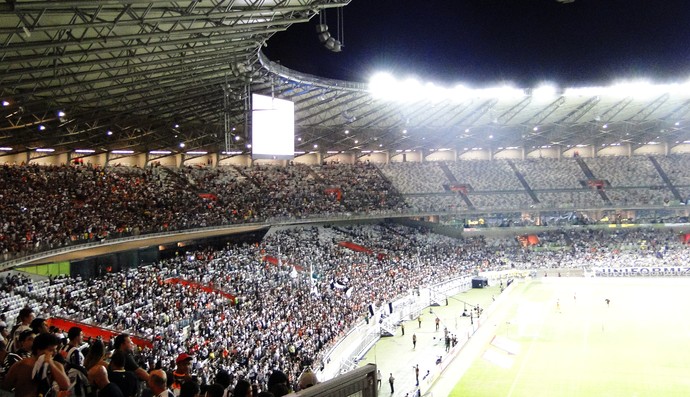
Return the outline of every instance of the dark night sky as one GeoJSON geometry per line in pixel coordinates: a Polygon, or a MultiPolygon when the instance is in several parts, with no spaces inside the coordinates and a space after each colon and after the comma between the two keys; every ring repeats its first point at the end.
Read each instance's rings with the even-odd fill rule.
{"type": "MultiPolygon", "coordinates": [[[[341,53],[329,52],[318,40],[315,28],[318,16],[307,23],[293,25],[288,31],[274,35],[264,50],[269,58],[295,70],[330,78],[364,82],[376,71],[390,71],[398,78],[414,76],[421,80],[442,83],[466,83],[473,86],[483,86],[502,81],[510,81],[521,87],[532,87],[543,81],[550,81],[562,86],[606,85],[618,78],[647,77],[658,83],[690,79],[690,2],[686,0],[577,0],[573,3],[564,4],[549,0],[353,0],[343,10],[344,47],[341,53]]],[[[336,31],[336,10],[328,10],[326,15],[331,34],[336,31]]]]}

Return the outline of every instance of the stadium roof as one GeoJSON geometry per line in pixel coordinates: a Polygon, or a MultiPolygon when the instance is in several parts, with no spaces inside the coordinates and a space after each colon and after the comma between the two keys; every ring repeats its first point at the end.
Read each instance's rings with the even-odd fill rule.
{"type": "Polygon", "coordinates": [[[565,96],[563,91],[551,98],[538,98],[536,91],[524,90],[524,95],[508,98],[470,95],[458,101],[415,98],[402,103],[373,96],[365,84],[325,79],[290,70],[265,58],[260,50],[274,33],[288,28],[292,23],[307,23],[323,9],[347,6],[349,0],[176,1],[158,0],[46,1],[18,0],[0,4],[0,102],[0,147],[9,147],[15,152],[50,147],[57,151],[130,149],[139,152],[164,149],[176,152],[195,150],[246,150],[248,95],[252,91],[295,101],[296,151],[312,151],[315,144],[322,151],[407,150],[474,147],[493,148],[522,147],[629,144],[636,146],[654,142],[676,143],[689,140],[690,89],[683,86],[664,86],[640,97],[641,89],[585,91],[565,96]]]}

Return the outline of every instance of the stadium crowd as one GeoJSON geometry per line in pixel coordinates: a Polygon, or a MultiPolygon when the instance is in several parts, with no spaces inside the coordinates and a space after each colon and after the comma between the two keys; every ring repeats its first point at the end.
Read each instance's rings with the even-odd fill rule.
{"type": "MultiPolygon", "coordinates": [[[[309,370],[324,364],[327,350],[355,324],[366,319],[369,304],[377,308],[420,287],[485,270],[562,268],[567,267],[677,265],[690,261],[690,251],[674,231],[663,229],[624,229],[616,230],[576,229],[539,233],[537,245],[527,246],[514,236],[493,238],[477,237],[457,239],[398,224],[385,223],[373,225],[348,225],[272,230],[257,244],[230,245],[221,250],[206,249],[161,262],[87,280],[63,277],[38,281],[15,275],[3,276],[0,303],[9,297],[23,297],[26,306],[18,311],[2,310],[9,315],[0,325],[5,346],[20,359],[5,351],[0,357],[5,365],[0,375],[3,386],[21,396],[23,388],[42,387],[40,371],[32,377],[27,368],[51,368],[43,372],[61,388],[70,387],[60,375],[82,365],[87,376],[81,380],[106,395],[128,388],[117,383],[137,376],[155,396],[168,387],[178,395],[222,395],[223,390],[231,390],[232,395],[258,395],[262,392],[278,396],[316,382],[309,370]],[[42,318],[63,317],[116,330],[121,336],[111,341],[89,340],[83,364],[70,362],[72,350],[66,343],[75,339],[76,330],[53,330],[54,338],[39,335],[51,333],[42,318]],[[152,348],[135,348],[126,334],[138,335],[152,342],[152,348]],[[207,290],[185,286],[174,279],[211,287],[207,290]],[[48,357],[56,348],[65,351],[54,361],[48,357]],[[18,316],[11,333],[6,320],[18,316]]],[[[73,388],[78,377],[73,373],[67,377],[73,388]]],[[[81,340],[71,344],[81,346],[81,340]]]]}
{"type": "Polygon", "coordinates": [[[3,190],[0,194],[0,254],[15,255],[57,248],[71,244],[121,236],[259,221],[271,218],[345,214],[384,210],[398,210],[404,207],[403,199],[373,165],[363,163],[349,166],[343,165],[336,169],[324,167],[326,179],[314,174],[308,166],[268,167],[256,166],[239,170],[223,168],[197,170],[187,167],[176,171],[159,167],[124,167],[9,165],[0,165],[0,178],[3,182],[3,190]]]}
{"type": "MultiPolygon", "coordinates": [[[[143,168],[134,167],[79,165],[46,166],[31,164],[0,166],[0,177],[4,188],[0,195],[0,255],[5,259],[79,243],[148,233],[284,219],[410,212],[455,212],[469,209],[554,208],[570,209],[599,207],[610,204],[596,191],[583,185],[589,177],[584,174],[575,159],[529,159],[515,160],[409,163],[375,165],[370,163],[272,166],[255,164],[251,167],[182,167],[176,169],[154,165],[143,168]],[[469,190],[462,196],[448,188],[458,183],[469,190]],[[519,175],[523,176],[529,189],[520,184],[519,175]]],[[[605,195],[611,203],[618,205],[648,205],[665,206],[679,201],[660,174],[665,168],[683,203],[689,187],[681,173],[690,156],[659,157],[660,173],[646,157],[628,157],[581,159],[590,165],[596,178],[609,182],[605,195]]]]}

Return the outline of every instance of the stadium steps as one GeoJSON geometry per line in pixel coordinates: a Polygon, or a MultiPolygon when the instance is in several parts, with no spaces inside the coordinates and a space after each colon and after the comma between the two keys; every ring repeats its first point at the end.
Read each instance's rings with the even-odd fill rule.
{"type": "Polygon", "coordinates": [[[375,167],[376,171],[381,178],[382,180],[387,181],[390,187],[390,193],[396,197],[400,197],[403,201],[404,203],[404,196],[393,182],[387,177],[386,176],[379,165],[375,165],[375,167]]]}
{"type": "MultiPolygon", "coordinates": [[[[445,162],[439,162],[439,166],[450,183],[451,185],[460,183],[459,182],[445,162]]],[[[467,195],[467,194],[461,191],[454,192],[459,194],[462,199],[470,210],[475,210],[475,207],[467,195]]],[[[448,188],[444,183],[444,188],[448,190],[448,188]]]]}
{"type": "Polygon", "coordinates": [[[666,185],[671,191],[674,197],[680,202],[684,201],[681,195],[668,176],[662,168],[655,157],[649,156],[648,158],[652,163],[666,185]]]}
{"type": "Polygon", "coordinates": [[[246,173],[243,169],[236,165],[232,165],[232,166],[238,173],[244,177],[254,185],[258,188],[261,189],[262,187],[260,183],[250,175],[246,173]]]}
{"type": "Polygon", "coordinates": [[[312,167],[305,165],[298,165],[299,167],[303,166],[307,168],[308,170],[309,175],[311,175],[317,183],[325,185],[327,184],[326,180],[317,173],[312,167]]]}
{"type": "Polygon", "coordinates": [[[156,168],[159,173],[162,187],[173,189],[184,189],[188,191],[197,192],[197,187],[189,183],[189,180],[178,173],[171,168],[162,166],[156,168]]]}
{"type": "Polygon", "coordinates": [[[445,162],[439,162],[439,166],[450,183],[457,183],[459,182],[447,165],[445,162]]]}
{"type": "MultiPolygon", "coordinates": [[[[576,157],[575,159],[588,180],[596,180],[596,177],[586,163],[581,157],[576,157]]],[[[603,189],[596,189],[596,190],[604,202],[608,204],[612,204],[610,200],[603,189]]]]}
{"type": "Polygon", "coordinates": [[[529,185],[523,174],[519,171],[512,160],[507,160],[507,162],[526,191],[535,204],[540,203],[539,199],[534,191],[529,185]]]}

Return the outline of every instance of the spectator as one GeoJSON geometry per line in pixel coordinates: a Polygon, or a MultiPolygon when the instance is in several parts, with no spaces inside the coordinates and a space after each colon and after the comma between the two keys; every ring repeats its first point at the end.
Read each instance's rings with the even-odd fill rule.
{"type": "Polygon", "coordinates": [[[110,381],[118,386],[124,396],[125,397],[133,397],[137,395],[138,387],[138,382],[136,376],[130,371],[125,370],[126,354],[121,350],[115,350],[112,355],[108,372],[108,377],[110,381]]]}
{"type": "Polygon", "coordinates": [[[120,334],[115,338],[114,345],[114,350],[120,350],[124,353],[126,357],[125,364],[125,370],[133,372],[139,379],[144,381],[148,380],[149,374],[142,368],[138,365],[134,359],[133,354],[134,345],[131,340],[131,337],[127,334],[120,334]]]}
{"type": "Polygon", "coordinates": [[[68,332],[68,343],[59,351],[65,360],[65,362],[75,366],[84,366],[84,357],[80,349],[83,342],[83,338],[82,329],[78,327],[71,327],[68,332]]]}
{"type": "Polygon", "coordinates": [[[61,391],[68,390],[70,383],[62,365],[53,359],[60,343],[59,339],[51,334],[47,333],[36,336],[32,348],[32,356],[23,359],[11,367],[3,382],[3,389],[14,391],[15,395],[19,397],[28,396],[37,396],[39,393],[45,395],[53,386],[53,381],[61,391]],[[37,364],[40,368],[36,378],[32,376],[32,372],[37,364]]]}

